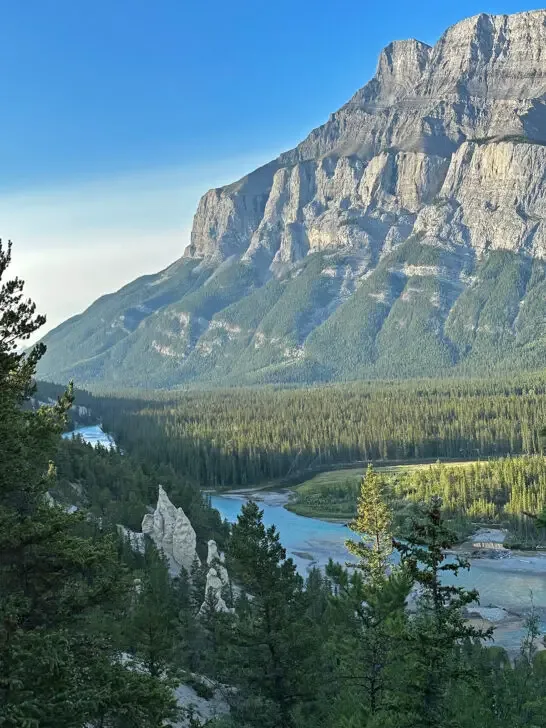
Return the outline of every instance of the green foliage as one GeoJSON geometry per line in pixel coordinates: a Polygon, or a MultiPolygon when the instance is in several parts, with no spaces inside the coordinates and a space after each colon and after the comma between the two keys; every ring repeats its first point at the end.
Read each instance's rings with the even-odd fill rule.
{"type": "MultiPolygon", "coordinates": [[[[33,393],[32,377],[44,347],[38,346],[27,355],[16,353],[18,341],[27,339],[43,322],[43,318],[35,315],[35,306],[22,298],[23,283],[16,279],[3,282],[0,288],[0,434],[3,443],[0,470],[0,724],[4,728],[44,728],[96,726],[156,726],[176,715],[173,699],[167,685],[123,667],[110,625],[121,616],[128,583],[112,539],[105,532],[89,539],[83,536],[83,518],[47,504],[46,495],[56,476],[52,459],[72,401],[71,388],[55,405],[34,410],[21,407],[33,393]]],[[[10,261],[11,246],[0,247],[0,279],[4,276],[10,261]]]]}
{"type": "Polygon", "coordinates": [[[143,667],[153,677],[160,677],[167,674],[175,661],[176,623],[178,612],[173,586],[169,574],[166,560],[151,543],[147,543],[142,578],[137,578],[128,614],[123,626],[123,637],[128,653],[134,656],[137,664],[143,667]]]}
{"type": "Polygon", "coordinates": [[[345,627],[346,635],[339,643],[336,650],[344,678],[361,687],[361,700],[359,706],[354,706],[350,720],[376,720],[381,714],[388,714],[390,706],[389,686],[400,657],[399,645],[407,629],[406,600],[412,585],[409,571],[390,565],[389,560],[392,550],[392,513],[386,499],[384,483],[371,466],[362,480],[356,519],[350,524],[352,530],[361,536],[361,542],[347,541],[348,550],[359,558],[352,576],[338,565],[329,562],[327,570],[338,596],[335,608],[345,627]]]}
{"type": "Polygon", "coordinates": [[[170,388],[186,384],[215,386],[304,383],[341,380],[490,375],[542,369],[546,350],[546,332],[543,309],[546,286],[545,261],[506,251],[492,251],[478,258],[470,248],[446,249],[425,245],[419,236],[411,236],[378,261],[371,260],[364,276],[362,258],[339,252],[309,254],[296,264],[277,269],[274,278],[250,262],[228,260],[215,268],[185,257],[156,276],[147,276],[94,303],[86,312],[62,324],[44,338],[50,350],[40,367],[42,377],[56,381],[73,377],[78,384],[134,388],[170,388]]]}
{"type": "Polygon", "coordinates": [[[546,503],[546,460],[540,456],[495,459],[454,467],[444,463],[407,472],[394,479],[393,489],[396,496],[416,502],[430,499],[434,494],[442,496],[445,515],[453,521],[494,523],[508,528],[514,542],[533,544],[542,543],[546,535],[540,522],[536,522],[532,516],[541,513],[546,503]]]}
{"type": "Polygon", "coordinates": [[[223,525],[217,512],[211,509],[206,499],[188,478],[174,470],[171,465],[158,458],[155,464],[143,461],[138,455],[99,447],[95,448],[78,440],[64,440],[59,444],[55,459],[58,480],[51,489],[52,495],[60,502],[84,507],[94,515],[114,525],[119,523],[139,532],[143,516],[148,506],[157,501],[157,485],[161,483],[177,506],[181,506],[188,515],[197,533],[200,546],[206,554],[205,544],[211,537],[223,543],[227,535],[227,527],[223,525]]]}
{"type": "Polygon", "coordinates": [[[361,541],[346,540],[348,551],[359,558],[358,566],[363,572],[367,581],[374,583],[381,581],[387,572],[389,558],[392,552],[392,535],[391,530],[393,518],[392,511],[386,501],[385,488],[385,483],[370,465],[362,481],[357,507],[357,514],[355,518],[349,525],[350,529],[361,536],[361,541]]]}
{"type": "Polygon", "coordinates": [[[274,526],[266,529],[262,520],[263,514],[255,503],[250,502],[243,507],[242,512],[233,528],[228,555],[229,568],[250,598],[237,602],[237,614],[228,635],[231,654],[229,675],[239,688],[232,701],[235,716],[245,725],[291,728],[297,725],[297,706],[305,706],[305,713],[315,714],[318,707],[318,686],[321,682],[321,648],[317,626],[308,614],[302,579],[297,575],[294,563],[288,558],[274,526]]]}
{"type": "Polygon", "coordinates": [[[130,455],[134,454],[149,467],[171,468],[177,477],[204,488],[245,486],[274,480],[293,482],[336,465],[383,460],[404,461],[445,458],[468,459],[512,453],[537,453],[540,449],[539,431],[546,419],[546,379],[541,375],[503,380],[437,382],[428,380],[411,383],[340,385],[293,390],[241,389],[175,393],[143,393],[137,396],[95,398],[94,409],[99,413],[107,430],[114,431],[120,447],[130,455]]]}
{"type": "Polygon", "coordinates": [[[445,713],[445,696],[447,687],[453,679],[469,679],[460,664],[457,648],[461,641],[480,640],[488,637],[492,633],[479,630],[465,623],[462,610],[478,598],[478,592],[445,583],[443,577],[447,574],[457,574],[461,568],[469,568],[469,563],[457,556],[452,560],[447,560],[446,551],[454,545],[456,536],[445,524],[441,510],[441,499],[435,495],[430,502],[422,507],[418,518],[413,519],[410,530],[403,541],[396,541],[395,545],[401,556],[401,563],[421,590],[417,615],[410,625],[408,635],[414,646],[414,664],[407,683],[412,687],[408,705],[415,713],[415,726],[434,727],[443,724],[442,717],[445,713]]]}

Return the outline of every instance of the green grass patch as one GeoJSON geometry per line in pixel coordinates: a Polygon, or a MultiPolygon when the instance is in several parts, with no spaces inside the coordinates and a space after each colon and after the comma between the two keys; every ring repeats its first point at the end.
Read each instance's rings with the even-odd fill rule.
{"type": "MultiPolygon", "coordinates": [[[[285,507],[289,510],[299,515],[325,519],[334,519],[351,520],[355,515],[361,479],[366,471],[366,466],[340,469],[318,474],[310,478],[293,489],[294,497],[285,507]]],[[[388,477],[395,477],[429,468],[438,461],[428,461],[419,463],[392,463],[375,466],[376,471],[381,473],[388,477]]],[[[455,461],[450,463],[450,467],[471,467],[476,461],[455,461]]]]}

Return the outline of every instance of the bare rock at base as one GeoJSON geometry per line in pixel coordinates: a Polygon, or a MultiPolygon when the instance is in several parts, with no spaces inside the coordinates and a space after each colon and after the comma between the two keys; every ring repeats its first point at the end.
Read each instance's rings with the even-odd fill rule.
{"type": "Polygon", "coordinates": [[[181,684],[173,691],[178,705],[182,710],[184,714],[180,722],[176,723],[176,728],[188,728],[196,723],[191,723],[190,716],[200,721],[203,726],[213,719],[229,713],[230,709],[227,698],[233,689],[215,682],[204,676],[191,674],[192,683],[196,686],[181,684]],[[201,683],[210,693],[210,697],[202,697],[196,689],[197,683],[201,683]]]}

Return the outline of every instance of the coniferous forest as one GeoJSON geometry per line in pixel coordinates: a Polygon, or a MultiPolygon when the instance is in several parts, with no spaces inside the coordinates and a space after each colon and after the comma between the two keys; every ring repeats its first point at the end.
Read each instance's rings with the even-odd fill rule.
{"type": "Polygon", "coordinates": [[[469,567],[462,556],[446,556],[458,538],[450,526],[454,515],[475,508],[474,516],[532,518],[536,530],[542,528],[544,504],[544,461],[541,455],[546,380],[540,374],[515,382],[385,384],[301,390],[243,390],[131,396],[78,394],[70,385],[62,394],[44,384],[35,392],[34,372],[43,349],[39,346],[24,354],[17,349],[44,321],[24,295],[22,282],[9,278],[10,246],[0,248],[0,727],[5,728],[126,728],[172,726],[235,728],[538,728],[546,724],[546,669],[539,616],[530,609],[520,650],[512,655],[491,641],[489,629],[467,619],[467,611],[480,595],[444,581],[444,577],[469,567]],[[394,482],[370,466],[359,486],[346,549],[357,560],[351,567],[332,562],[301,577],[274,528],[265,526],[259,505],[249,500],[233,526],[223,522],[201,490],[301,476],[322,467],[371,459],[476,458],[476,453],[492,460],[460,469],[444,465],[416,471],[394,482]],[[211,591],[202,605],[205,574],[199,566],[173,577],[164,556],[147,540],[143,552],[135,551],[119,532],[118,524],[135,531],[155,499],[159,482],[191,519],[202,558],[210,537],[225,551],[231,587],[224,593],[228,611],[220,611],[211,591]],[[82,416],[85,423],[97,417],[115,436],[120,448],[110,450],[60,438],[82,416]],[[222,710],[203,719],[187,696],[189,688],[194,696],[222,704],[222,710]],[[409,502],[405,518],[400,518],[399,500],[409,502]],[[527,457],[494,458],[523,452],[527,457]],[[74,410],[80,396],[85,412],[74,410]]]}
{"type": "Polygon", "coordinates": [[[383,460],[474,459],[521,453],[533,454],[541,451],[540,429],[546,420],[546,375],[542,373],[513,380],[436,382],[429,380],[419,382],[345,385],[300,389],[235,389],[231,390],[100,397],[95,399],[95,407],[107,429],[115,432],[121,448],[137,451],[148,462],[167,462],[202,487],[216,488],[252,485],[353,463],[383,460]]]}

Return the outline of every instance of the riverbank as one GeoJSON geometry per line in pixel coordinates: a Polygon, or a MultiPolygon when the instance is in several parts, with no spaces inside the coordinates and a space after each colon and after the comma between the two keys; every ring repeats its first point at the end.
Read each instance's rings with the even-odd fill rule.
{"type": "Polygon", "coordinates": [[[330,522],[346,524],[352,520],[357,515],[355,511],[338,512],[331,509],[322,509],[298,503],[293,503],[289,501],[284,507],[289,511],[300,516],[310,518],[314,518],[330,522]]]}
{"type": "MultiPolygon", "coordinates": [[[[461,571],[458,577],[447,576],[449,582],[470,589],[477,589],[480,595],[480,604],[471,605],[466,616],[474,623],[494,628],[494,644],[504,647],[512,655],[516,655],[526,630],[525,624],[527,616],[534,609],[540,621],[542,631],[546,631],[546,555],[533,552],[518,552],[506,550],[505,558],[498,558],[499,547],[488,549],[475,548],[476,544],[501,544],[507,533],[501,529],[478,528],[473,536],[456,547],[452,553],[469,557],[470,569],[461,571]]],[[[212,503],[228,521],[235,521],[242,505],[249,497],[257,500],[264,512],[264,522],[266,526],[276,525],[288,556],[293,559],[300,573],[305,577],[313,567],[324,568],[330,559],[345,564],[354,560],[345,547],[345,540],[351,535],[342,523],[298,515],[285,507],[290,497],[290,490],[276,491],[251,489],[244,492],[211,495],[212,503]]]]}
{"type": "MultiPolygon", "coordinates": [[[[347,468],[334,469],[312,476],[292,487],[293,496],[286,506],[288,510],[301,516],[324,519],[333,519],[346,523],[355,517],[361,479],[366,471],[367,465],[347,468]]],[[[420,462],[410,461],[381,461],[373,464],[376,472],[389,477],[403,475],[431,467],[437,464],[437,460],[425,460],[420,462]]],[[[447,461],[443,463],[455,468],[470,467],[474,465],[476,461],[457,460],[447,461]]]]}

